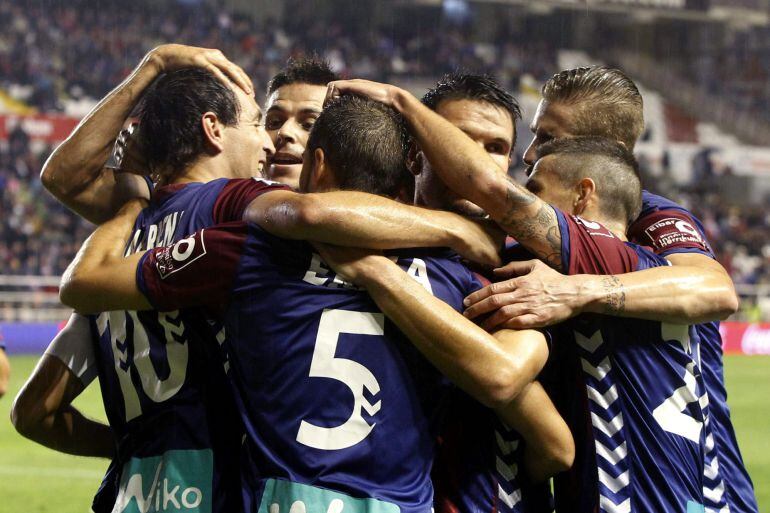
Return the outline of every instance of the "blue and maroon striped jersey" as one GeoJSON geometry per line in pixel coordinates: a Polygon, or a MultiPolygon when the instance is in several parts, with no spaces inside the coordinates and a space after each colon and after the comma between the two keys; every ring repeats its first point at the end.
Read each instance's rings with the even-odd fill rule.
{"type": "MultiPolygon", "coordinates": [[[[702,374],[708,396],[708,414],[706,420],[708,424],[707,447],[707,480],[704,486],[704,493],[715,504],[726,503],[732,513],[757,513],[758,509],[752,483],[746,469],[740,452],[731,420],[724,380],[722,340],[718,321],[693,325],[692,336],[699,339],[702,374]]],[[[700,221],[684,208],[665,198],[643,191],[643,207],[640,217],[629,227],[629,236],[634,242],[651,247],[658,255],[665,256],[677,253],[696,253],[715,258],[700,221]]]]}
{"type": "MultiPolygon", "coordinates": [[[[439,404],[451,387],[387,319],[364,291],[350,285],[331,272],[307,243],[276,238],[254,225],[235,223],[201,231],[173,246],[146,253],[136,273],[140,289],[160,311],[193,304],[224,305],[220,313],[225,325],[219,340],[226,359],[225,365],[247,433],[243,466],[244,491],[248,511],[268,512],[293,510],[299,500],[307,511],[380,511],[410,513],[429,513],[434,497],[429,473],[434,453],[434,425],[439,404]]],[[[475,275],[462,264],[457,256],[441,250],[412,250],[392,256],[403,269],[433,294],[459,311],[464,297],[481,286],[475,275]]]]}
{"type": "MultiPolygon", "coordinates": [[[[596,315],[581,315],[562,327],[571,330],[575,343],[554,344],[554,351],[562,351],[560,357],[563,395],[560,400],[563,415],[573,431],[576,442],[576,459],[572,469],[556,479],[556,511],[615,513],[637,511],[689,512],[702,509],[705,502],[703,493],[706,435],[704,430],[705,416],[701,398],[705,395],[700,371],[698,340],[692,337],[689,327],[656,322],[596,315]]],[[[621,241],[600,224],[557,211],[562,239],[563,268],[570,274],[618,274],[668,264],[665,260],[646,248],[621,241]]]]}
{"type": "MultiPolygon", "coordinates": [[[[202,513],[226,513],[242,511],[238,457],[242,427],[219,360],[214,330],[201,311],[176,310],[168,312],[148,311],[112,311],[91,317],[102,394],[108,419],[119,443],[117,460],[112,466],[94,504],[116,512],[149,511],[196,511],[202,513]]],[[[126,254],[173,243],[195,230],[223,221],[241,218],[248,203],[260,194],[283,187],[252,179],[220,180],[204,183],[193,183],[161,187],[156,190],[150,204],[137,218],[126,254]]]]}

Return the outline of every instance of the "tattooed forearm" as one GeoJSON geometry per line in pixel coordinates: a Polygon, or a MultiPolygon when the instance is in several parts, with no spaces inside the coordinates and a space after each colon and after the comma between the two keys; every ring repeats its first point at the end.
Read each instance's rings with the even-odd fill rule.
{"type": "Polygon", "coordinates": [[[509,184],[506,199],[506,211],[498,221],[502,228],[532,253],[555,269],[562,270],[561,235],[556,215],[552,207],[527,190],[515,184],[509,184]]]}
{"type": "Polygon", "coordinates": [[[625,310],[626,295],[624,287],[620,279],[615,276],[605,276],[602,280],[602,284],[604,296],[604,300],[603,304],[605,313],[609,315],[621,315],[625,310]]]}

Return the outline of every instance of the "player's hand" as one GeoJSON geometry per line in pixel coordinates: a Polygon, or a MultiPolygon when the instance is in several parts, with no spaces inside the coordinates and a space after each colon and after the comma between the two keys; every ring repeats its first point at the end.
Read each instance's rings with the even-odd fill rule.
{"type": "Polygon", "coordinates": [[[314,242],[312,244],[318,252],[324,262],[340,277],[346,281],[365,287],[368,279],[376,273],[379,265],[390,262],[382,254],[372,250],[339,246],[314,242]]]}
{"type": "Polygon", "coordinates": [[[150,171],[145,152],[141,144],[138,134],[138,128],[139,126],[137,122],[131,122],[120,132],[118,137],[115,142],[113,152],[116,164],[116,169],[125,172],[142,175],[149,175],[150,171]]]}
{"type": "Polygon", "coordinates": [[[490,220],[475,221],[464,219],[456,224],[457,235],[455,244],[452,245],[452,249],[465,259],[492,268],[500,265],[502,261],[499,254],[504,244],[506,234],[497,224],[490,220]]]}
{"type": "Polygon", "coordinates": [[[327,95],[324,103],[325,105],[334,99],[346,94],[352,94],[366,97],[394,108],[396,98],[403,90],[393,85],[381,83],[360,79],[353,79],[351,80],[342,80],[330,82],[327,86],[327,95]]]}
{"type": "Polygon", "coordinates": [[[512,278],[505,281],[494,283],[468,296],[464,302],[466,308],[464,315],[469,318],[475,318],[485,314],[492,314],[480,324],[488,330],[507,328],[514,329],[523,329],[549,326],[563,321],[581,313],[580,289],[577,277],[566,276],[554,270],[539,260],[514,262],[494,271],[499,278],[512,278]]]}
{"type": "Polygon", "coordinates": [[[175,44],[167,44],[156,47],[148,53],[147,59],[157,65],[160,72],[167,72],[189,67],[195,67],[207,70],[213,74],[226,84],[231,82],[241,89],[249,96],[254,96],[254,89],[251,80],[241,67],[228,60],[220,50],[204,48],[175,44]]]}

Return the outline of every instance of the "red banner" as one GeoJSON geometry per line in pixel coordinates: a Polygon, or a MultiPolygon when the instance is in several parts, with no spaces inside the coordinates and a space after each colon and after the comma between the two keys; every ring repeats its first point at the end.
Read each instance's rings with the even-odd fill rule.
{"type": "Polygon", "coordinates": [[[765,355],[770,355],[770,323],[761,323],[755,324],[740,322],[722,322],[720,325],[720,332],[722,336],[723,346],[724,352],[728,354],[765,355]]]}
{"type": "Polygon", "coordinates": [[[57,115],[36,114],[34,115],[0,115],[0,140],[7,140],[11,132],[20,124],[24,130],[32,140],[37,140],[52,144],[60,142],[67,138],[79,121],[78,119],[61,115],[57,115]]]}

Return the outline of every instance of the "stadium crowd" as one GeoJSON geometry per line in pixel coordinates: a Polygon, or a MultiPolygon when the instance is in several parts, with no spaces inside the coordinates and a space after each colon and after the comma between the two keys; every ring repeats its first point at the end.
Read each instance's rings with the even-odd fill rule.
{"type": "MultiPolygon", "coordinates": [[[[20,127],[11,134],[10,144],[4,149],[0,147],[0,210],[5,213],[0,220],[0,237],[4,242],[0,247],[0,258],[4,263],[4,274],[57,276],[62,273],[91,229],[90,225],[58,203],[43,189],[38,175],[50,149],[38,153],[31,149],[28,137],[20,127]]],[[[715,191],[704,192],[664,185],[652,178],[648,181],[651,190],[664,194],[691,208],[702,221],[721,263],[727,268],[736,284],[770,284],[770,215],[760,206],[729,204],[715,191]]]]}
{"type": "MultiPolygon", "coordinates": [[[[518,91],[520,74],[525,71],[541,83],[556,66],[555,48],[544,40],[528,39],[501,32],[495,45],[473,42],[460,26],[424,33],[417,25],[398,34],[388,29],[358,31],[341,21],[329,24],[300,11],[280,26],[269,20],[259,21],[202,3],[160,3],[147,10],[140,4],[114,3],[114,9],[85,9],[82,2],[28,4],[20,0],[14,0],[0,4],[0,87],[42,112],[64,111],[64,100],[98,99],[123,79],[148,48],[171,39],[221,49],[247,72],[257,84],[264,85],[285,62],[288,56],[307,54],[321,49],[333,68],[343,76],[360,77],[383,81],[412,76],[436,76],[459,67],[494,73],[509,90],[518,91]]],[[[0,147],[0,205],[4,214],[0,220],[0,253],[6,274],[31,274],[54,275],[61,273],[90,228],[47,195],[38,181],[38,173],[50,150],[32,151],[27,134],[17,128],[6,147],[0,147]]],[[[770,283],[770,221],[759,207],[730,205],[713,192],[657,184],[653,179],[646,184],[652,189],[688,204],[703,220],[720,259],[738,284],[770,283]]],[[[734,87],[724,80],[716,80],[722,89],[734,87]]],[[[705,56],[706,61],[723,62],[720,56],[705,56]]]]}
{"type": "MultiPolygon", "coordinates": [[[[633,148],[645,130],[640,90],[621,70],[600,66],[561,70],[545,83],[524,159],[531,168],[526,187],[508,179],[520,107],[512,95],[487,75],[448,74],[420,100],[399,86],[359,80],[338,80],[323,61],[292,61],[272,79],[264,118],[247,75],[263,80],[257,57],[270,49],[237,17],[212,11],[210,19],[157,25],[162,37],[188,39],[229,52],[218,32],[234,32],[246,73],[216,51],[168,43],[151,51],[130,76],[97,106],[45,162],[42,183],[60,201],[99,226],[63,275],[59,300],[75,311],[49,347],[12,409],[12,421],[21,435],[59,451],[113,459],[91,510],[124,512],[133,500],[142,511],[163,500],[213,511],[304,509],[306,503],[332,511],[476,511],[494,504],[501,511],[654,511],[755,511],[752,485],[735,441],[723,380],[720,336],[715,323],[738,309],[728,276],[713,263],[689,213],[656,196],[643,193],[633,148]],[[541,282],[534,276],[572,286],[582,305],[566,304],[575,321],[551,311],[554,327],[536,331],[509,325],[523,319],[498,302],[541,282]],[[147,192],[143,178],[103,168],[113,141],[132,112],[139,112],[142,153],[159,184],[149,206],[119,200],[147,192]],[[110,426],[81,416],[70,401],[98,376],[110,426]],[[507,271],[528,275],[487,285],[459,257],[480,263],[508,262],[507,271]],[[298,190],[254,175],[271,176],[301,162],[298,190]],[[477,219],[485,214],[518,243],[499,255],[503,234],[490,235],[477,219]],[[677,286],[661,302],[659,282],[668,278],[677,286]],[[659,254],[624,240],[627,236],[655,247],[659,254]],[[540,262],[516,260],[523,248],[540,262]],[[140,484],[154,474],[148,497],[140,484]],[[638,301],[658,298],[653,310],[638,301]],[[704,287],[686,286],[695,276],[704,287]]],[[[3,202],[18,272],[58,272],[90,227],[52,204],[37,182],[37,169],[50,149],[38,150],[23,129],[15,128],[5,151],[3,202]]],[[[377,59],[387,55],[386,78],[426,72],[407,63],[424,61],[485,71],[502,53],[453,46],[454,30],[437,37],[437,47],[372,48],[327,26],[306,25],[302,46],[285,41],[288,55],[336,42],[323,53],[341,74],[356,75],[360,62],[372,63],[370,78],[381,78],[377,59]]],[[[702,206],[712,236],[751,241],[751,230],[740,231],[735,211],[700,183],[674,198],[702,206]]],[[[56,109],[61,93],[91,95],[98,83],[71,76],[79,84],[41,83],[28,96],[56,109]]],[[[100,17],[95,13],[82,42],[99,41],[100,17]]],[[[113,83],[124,75],[117,57],[102,67],[113,83]]],[[[68,10],[58,6],[57,22],[67,26],[68,10]]],[[[548,315],[541,302],[530,315],[548,315]]],[[[746,270],[739,257],[731,268],[746,270]]]]}
{"type": "Polygon", "coordinates": [[[153,4],[151,9],[135,4],[115,3],[115,9],[89,9],[77,2],[29,5],[21,0],[13,0],[0,5],[0,85],[5,88],[13,87],[16,96],[42,111],[63,110],[62,99],[100,98],[128,74],[147,49],[169,40],[220,49],[247,72],[257,84],[266,84],[291,55],[306,54],[321,48],[335,71],[342,75],[382,80],[400,76],[439,76],[448,70],[466,68],[481,72],[494,71],[505,86],[517,86],[518,78],[524,70],[542,81],[555,66],[555,48],[543,41],[525,43],[520,37],[515,44],[506,32],[497,45],[474,42],[459,26],[427,32],[416,26],[404,33],[397,34],[388,29],[354,31],[342,21],[330,22],[309,16],[312,4],[300,3],[300,12],[281,26],[270,20],[259,21],[205,4],[189,6],[172,2],[153,4]],[[42,15],[52,9],[55,15],[42,15]]]}

